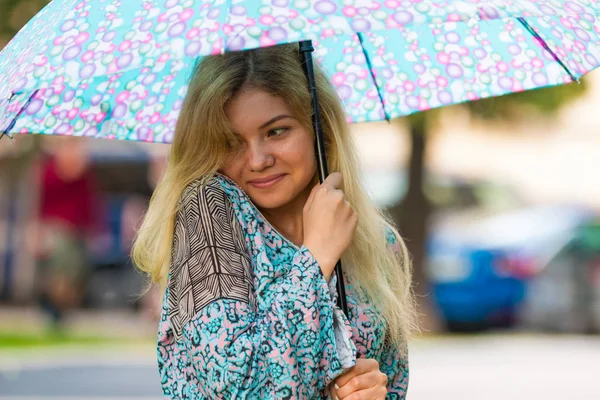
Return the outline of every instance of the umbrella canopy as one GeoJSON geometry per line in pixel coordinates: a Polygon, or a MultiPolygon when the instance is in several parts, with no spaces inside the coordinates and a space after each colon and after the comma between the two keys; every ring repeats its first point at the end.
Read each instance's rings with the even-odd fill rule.
{"type": "Polygon", "coordinates": [[[54,0],[28,23],[0,54],[0,133],[37,133],[70,135],[169,143],[172,139],[176,120],[187,89],[187,82],[198,59],[210,55],[312,39],[316,57],[328,74],[345,106],[350,122],[365,122],[394,118],[437,107],[524,90],[572,82],[600,64],[600,0],[557,1],[553,0],[231,0],[150,0],[126,2],[101,0],[54,0]]]}

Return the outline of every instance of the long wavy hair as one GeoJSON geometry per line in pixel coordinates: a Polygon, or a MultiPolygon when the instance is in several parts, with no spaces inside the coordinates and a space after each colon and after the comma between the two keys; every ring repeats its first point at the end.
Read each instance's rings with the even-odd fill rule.
{"type": "MultiPolygon", "coordinates": [[[[229,124],[225,111],[228,102],[244,87],[259,89],[284,99],[302,125],[309,131],[313,131],[311,119],[312,107],[305,76],[301,66],[298,45],[292,44],[241,52],[234,52],[203,58],[196,67],[177,124],[164,176],[157,186],[133,246],[132,257],[135,265],[164,289],[167,283],[175,217],[180,197],[188,184],[200,178],[206,181],[223,166],[236,143],[236,137],[229,124]]],[[[411,263],[405,244],[385,214],[375,206],[364,189],[360,178],[359,161],[342,106],[336,92],[319,66],[314,65],[327,158],[330,170],[340,172],[343,177],[343,190],[347,199],[359,215],[359,223],[352,242],[342,258],[345,273],[362,298],[372,303],[387,322],[390,342],[403,349],[406,341],[416,329],[416,314],[411,282],[411,263]],[[391,252],[385,239],[386,227],[391,228],[396,238],[396,252],[391,252]]]]}

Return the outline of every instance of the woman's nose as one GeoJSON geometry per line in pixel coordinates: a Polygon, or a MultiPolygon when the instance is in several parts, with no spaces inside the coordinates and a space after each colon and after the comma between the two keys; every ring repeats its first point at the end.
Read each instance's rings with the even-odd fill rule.
{"type": "Polygon", "coordinates": [[[272,153],[266,145],[262,144],[256,144],[250,146],[249,151],[249,155],[248,160],[249,166],[252,171],[261,171],[273,165],[275,159],[272,153]]]}

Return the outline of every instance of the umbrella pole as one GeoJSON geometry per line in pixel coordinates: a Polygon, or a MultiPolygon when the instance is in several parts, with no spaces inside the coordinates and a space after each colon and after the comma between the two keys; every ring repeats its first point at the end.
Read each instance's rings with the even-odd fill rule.
{"type": "MultiPolygon", "coordinates": [[[[314,70],[312,54],[314,48],[310,39],[300,42],[299,46],[304,72],[307,78],[308,87],[312,100],[312,105],[313,109],[312,118],[313,126],[315,134],[315,150],[317,158],[319,177],[321,184],[328,175],[328,170],[323,136],[322,131],[320,115],[314,70]]],[[[337,304],[342,310],[347,317],[348,315],[347,302],[344,282],[341,261],[338,261],[335,268],[335,272],[337,277],[337,289],[338,295],[337,304]]]]}

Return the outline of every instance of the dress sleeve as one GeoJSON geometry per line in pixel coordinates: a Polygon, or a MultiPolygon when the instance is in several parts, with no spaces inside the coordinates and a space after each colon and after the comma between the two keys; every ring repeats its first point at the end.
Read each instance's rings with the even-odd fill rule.
{"type": "Polygon", "coordinates": [[[198,381],[197,393],[207,399],[259,398],[264,399],[318,398],[330,382],[355,363],[355,348],[351,358],[341,359],[336,348],[334,305],[326,281],[314,257],[307,248],[302,247],[296,253],[288,273],[278,278],[273,284],[274,295],[264,304],[258,304],[253,287],[252,268],[241,226],[237,220],[232,205],[218,182],[214,181],[204,186],[194,185],[185,192],[175,221],[168,303],[169,316],[174,336],[186,350],[198,381]]]}
{"type": "MultiPolygon", "coordinates": [[[[408,348],[407,344],[404,349],[400,349],[396,346],[391,344],[387,335],[386,336],[383,347],[380,365],[380,370],[388,376],[388,393],[385,399],[401,400],[405,400],[408,389],[409,377],[408,348]]],[[[389,248],[396,253],[401,253],[400,244],[396,236],[389,226],[386,230],[386,239],[389,248]]]]}
{"type": "Polygon", "coordinates": [[[383,351],[382,360],[380,364],[380,370],[388,376],[388,386],[387,384],[388,393],[385,399],[401,400],[405,400],[408,389],[409,377],[408,359],[401,354],[399,350],[389,344],[386,344],[383,351]]]}

